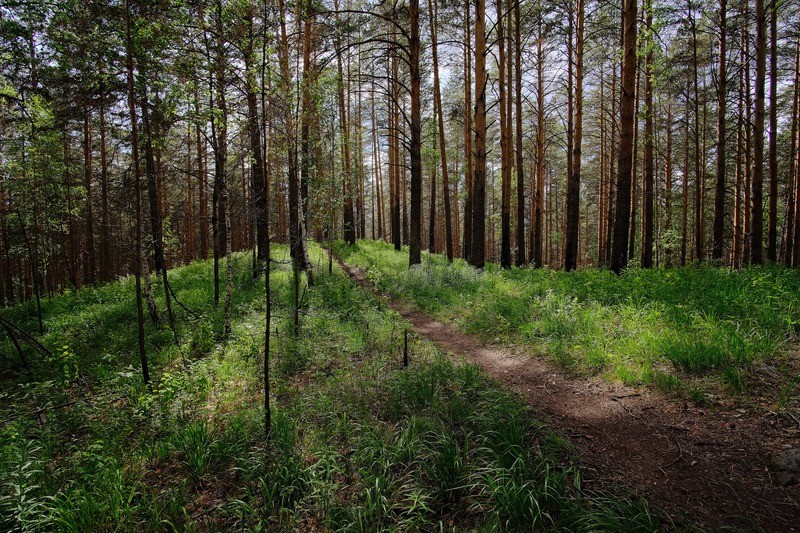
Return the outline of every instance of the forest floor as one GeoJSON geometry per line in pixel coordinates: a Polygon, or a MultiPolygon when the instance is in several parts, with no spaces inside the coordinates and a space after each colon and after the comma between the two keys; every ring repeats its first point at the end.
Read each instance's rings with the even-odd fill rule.
{"type": "Polygon", "coordinates": [[[365,271],[340,261],[343,268],[361,285],[381,293],[388,304],[410,322],[415,333],[440,345],[444,350],[475,365],[528,403],[536,414],[567,438],[582,455],[586,466],[583,482],[590,486],[624,485],[632,488],[657,507],[666,511],[677,528],[690,523],[713,527],[729,527],[770,531],[797,531],[800,520],[800,485],[796,484],[797,459],[800,451],[800,430],[795,413],[784,409],[780,412],[754,399],[758,394],[750,394],[747,401],[692,402],[689,398],[666,394],[643,386],[632,386],[594,376],[571,374],[540,357],[532,356],[522,345],[506,342],[487,342],[485,336],[473,335],[435,318],[407,299],[378,289],[365,271]]]}
{"type": "MultiPolygon", "coordinates": [[[[0,531],[320,531],[374,532],[379,531],[483,532],[537,530],[580,532],[657,531],[669,523],[658,509],[621,487],[599,487],[582,484],[586,474],[571,445],[535,418],[527,405],[471,364],[457,364],[433,343],[415,335],[408,338],[409,365],[401,364],[406,321],[335,266],[328,272],[323,249],[311,242],[309,252],[315,267],[314,285],[303,292],[299,331],[293,324],[293,279],[286,245],[272,246],[270,356],[272,423],[268,439],[264,438],[263,381],[265,310],[264,277],[253,278],[249,253],[233,255],[232,336],[223,338],[224,306],[213,306],[212,261],[200,261],[170,270],[170,282],[181,302],[195,313],[176,309],[176,335],[164,324],[146,324],[146,343],[153,382],[152,391],[142,383],[137,354],[134,279],[71,291],[42,301],[45,333],[40,342],[54,349],[47,357],[30,353],[31,374],[14,365],[12,343],[0,336],[0,359],[10,359],[0,367],[0,531]]],[[[29,302],[2,310],[2,316],[31,332],[36,328],[35,306],[29,302]]],[[[153,284],[158,309],[165,310],[163,287],[153,284]]]]}

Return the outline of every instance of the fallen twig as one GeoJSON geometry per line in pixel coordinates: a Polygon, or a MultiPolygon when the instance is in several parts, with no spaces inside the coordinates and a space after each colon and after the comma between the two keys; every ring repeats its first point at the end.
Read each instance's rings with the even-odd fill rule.
{"type": "Polygon", "coordinates": [[[641,419],[641,415],[639,415],[635,414],[632,410],[619,399],[616,397],[612,397],[612,400],[620,404],[620,405],[628,414],[634,418],[641,419]]]}

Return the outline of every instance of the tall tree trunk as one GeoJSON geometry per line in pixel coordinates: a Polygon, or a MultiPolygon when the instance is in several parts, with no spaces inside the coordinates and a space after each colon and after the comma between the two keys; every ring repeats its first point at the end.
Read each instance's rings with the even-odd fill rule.
{"type": "Polygon", "coordinates": [[[150,381],[147,355],[145,349],[144,322],[141,289],[142,267],[142,235],[140,170],[138,148],[138,128],[135,99],[135,90],[133,56],[133,48],[131,30],[131,15],[130,6],[127,0],[125,4],[125,18],[126,40],[125,50],[127,75],[128,107],[131,124],[131,138],[135,196],[136,232],[135,254],[134,261],[135,284],[137,315],[137,330],[138,348],[144,384],[150,386],[150,381]]]}
{"type": "Polygon", "coordinates": [[[84,135],[84,174],[85,178],[84,183],[86,195],[86,202],[85,219],[86,225],[85,232],[84,255],[84,281],[87,285],[95,283],[95,271],[94,230],[94,219],[92,207],[92,147],[90,121],[90,112],[87,107],[84,111],[83,131],[84,135]]]}
{"type": "MultiPolygon", "coordinates": [[[[443,199],[445,224],[445,248],[448,261],[453,261],[453,235],[451,215],[451,202],[450,197],[449,174],[447,163],[446,141],[440,88],[439,73],[437,32],[438,18],[438,9],[432,0],[428,0],[429,18],[432,48],[434,96],[434,105],[438,123],[439,150],[441,158],[443,199]]],[[[431,215],[431,220],[435,219],[433,209],[431,215]]]]}
{"type": "MultiPolygon", "coordinates": [[[[362,91],[359,80],[359,85],[357,92],[356,134],[357,144],[358,192],[358,197],[356,209],[358,214],[358,232],[359,238],[366,239],[365,188],[363,156],[364,155],[362,126],[363,122],[362,113],[362,91]]],[[[361,51],[359,47],[357,79],[362,80],[361,66],[362,64],[361,51]]]]}
{"type": "MultiPolygon", "coordinates": [[[[211,140],[215,163],[212,197],[212,226],[214,253],[214,305],[218,305],[220,296],[219,283],[219,259],[223,253],[227,256],[228,244],[230,239],[228,217],[226,174],[227,156],[227,111],[225,74],[227,62],[226,63],[222,26],[222,0],[216,0],[214,20],[215,24],[213,50],[208,38],[208,30],[204,29],[207,58],[210,64],[209,87],[210,108],[214,111],[215,119],[211,121],[211,140]]],[[[230,332],[229,297],[230,287],[226,280],[225,316],[224,333],[226,339],[230,332]]]]}
{"type": "MultiPolygon", "coordinates": [[[[280,26],[280,47],[279,51],[281,75],[280,89],[285,98],[284,107],[285,140],[287,152],[289,225],[289,239],[293,268],[296,272],[302,270],[307,271],[308,283],[312,284],[312,277],[305,243],[302,202],[298,172],[297,149],[297,140],[293,108],[291,100],[291,90],[292,80],[289,68],[289,58],[290,54],[288,36],[286,25],[286,8],[284,0],[279,0],[280,26]]],[[[309,59],[309,64],[304,63],[305,68],[303,83],[303,103],[307,104],[311,100],[305,94],[307,90],[305,86],[311,81],[307,78],[310,65],[310,35],[308,49],[309,59]]],[[[309,111],[304,104],[302,121],[304,125],[308,120],[305,115],[309,111]]],[[[307,164],[308,152],[307,145],[304,151],[304,160],[307,164]]],[[[311,27],[307,27],[307,34],[311,27]]],[[[307,53],[304,49],[304,58],[307,53]]]]}
{"type": "Polygon", "coordinates": [[[684,158],[682,184],[682,226],[680,266],[685,266],[687,261],[688,245],[688,212],[689,208],[688,187],[688,182],[690,158],[690,95],[691,85],[687,76],[686,99],[685,99],[684,122],[684,158]]]}
{"type": "Polygon", "coordinates": [[[614,234],[611,267],[612,271],[618,274],[627,266],[627,249],[630,218],[631,182],[633,151],[633,141],[636,70],[637,9],[636,0],[625,0],[622,16],[623,32],[623,47],[624,51],[620,103],[620,139],[614,234]]]}
{"type": "Polygon", "coordinates": [[[567,235],[569,223],[568,218],[571,214],[566,204],[570,201],[571,183],[573,179],[573,158],[575,115],[575,56],[574,41],[575,15],[573,2],[571,1],[566,4],[568,27],[566,35],[567,75],[566,83],[567,93],[566,140],[565,154],[566,158],[566,173],[564,207],[562,215],[559,219],[561,223],[560,231],[562,238],[560,259],[562,265],[566,265],[567,245],[572,245],[568,241],[567,235]]]}
{"type": "Polygon", "coordinates": [[[187,165],[185,186],[186,194],[186,205],[184,221],[184,237],[185,241],[183,249],[183,261],[186,265],[193,260],[195,252],[194,201],[194,191],[193,178],[194,170],[193,147],[193,133],[191,123],[188,123],[186,136],[187,148],[186,161],[187,165]]]}
{"type": "Polygon", "coordinates": [[[219,246],[224,250],[226,261],[226,281],[225,304],[224,338],[228,339],[232,333],[231,314],[232,284],[232,260],[230,215],[228,207],[229,196],[226,175],[227,157],[228,153],[227,144],[227,128],[228,114],[226,96],[226,78],[225,73],[228,62],[225,56],[225,45],[223,35],[223,11],[222,0],[216,0],[216,40],[215,45],[214,78],[216,106],[218,113],[218,120],[212,121],[212,129],[216,124],[215,139],[215,180],[217,184],[219,199],[219,210],[218,214],[222,241],[219,246]]]}
{"type": "MultiPolygon", "coordinates": [[[[672,154],[673,150],[672,131],[673,124],[672,107],[672,102],[669,102],[667,108],[666,128],[665,167],[665,175],[664,210],[665,214],[664,225],[664,234],[668,233],[672,227],[672,199],[673,179],[672,154]]],[[[666,267],[672,267],[673,251],[671,245],[664,248],[665,260],[666,267]]]]}
{"type": "Polygon", "coordinates": [[[566,225],[565,268],[569,272],[577,267],[580,217],[579,209],[582,137],[583,107],[583,59],[584,37],[584,0],[577,0],[574,66],[575,70],[574,125],[572,144],[572,171],[567,184],[566,225]]]}
{"type": "Polygon", "coordinates": [[[515,107],[515,163],[517,183],[517,221],[515,265],[520,267],[526,264],[525,229],[525,182],[523,153],[522,92],[522,70],[521,63],[522,49],[521,28],[522,24],[520,1],[509,0],[509,3],[513,2],[514,14],[514,53],[515,95],[514,99],[515,107]]]}
{"type": "Polygon", "coordinates": [[[768,230],[767,259],[771,262],[777,262],[777,222],[778,200],[777,124],[777,111],[778,107],[777,90],[778,66],[777,19],[778,13],[777,0],[772,0],[770,4],[771,15],[770,20],[770,99],[769,122],[770,127],[769,142],[769,197],[768,230]]]}
{"type": "MultiPolygon", "coordinates": [[[[408,245],[409,243],[409,220],[408,191],[409,187],[407,174],[408,170],[408,161],[405,151],[399,149],[401,145],[398,139],[398,150],[396,151],[398,174],[398,190],[402,191],[402,243],[408,245]]],[[[408,133],[406,129],[407,125],[405,95],[400,98],[403,112],[403,120],[397,120],[400,127],[399,139],[409,139],[408,133]]]]}
{"type": "Polygon", "coordinates": [[[752,223],[751,252],[750,259],[753,264],[763,264],[763,195],[765,98],[766,50],[766,18],[764,0],[755,0],[756,36],[755,114],[753,129],[753,167],[752,190],[752,223]]]}
{"type": "MultiPolygon", "coordinates": [[[[655,191],[654,144],[654,132],[653,117],[654,113],[653,96],[653,66],[655,41],[650,39],[646,56],[645,75],[645,135],[643,160],[644,158],[644,201],[642,207],[643,229],[641,259],[641,268],[651,268],[653,264],[655,191]]],[[[646,23],[648,30],[652,29],[653,17],[653,11],[652,0],[648,0],[646,7],[647,12],[646,23]]]]}
{"type": "Polygon", "coordinates": [[[378,239],[384,239],[384,211],[383,196],[382,173],[381,153],[378,140],[377,125],[375,98],[375,85],[373,81],[371,85],[371,109],[372,131],[372,141],[373,159],[375,183],[376,202],[377,209],[373,214],[373,219],[377,218],[377,235],[378,239]]]}
{"type": "Polygon", "coordinates": [[[719,0],[719,58],[718,77],[717,144],[716,173],[715,204],[714,209],[714,226],[712,258],[716,260],[722,259],[723,251],[725,204],[725,175],[726,165],[725,156],[726,122],[727,78],[726,58],[727,10],[727,0],[719,0]]]}
{"type": "Polygon", "coordinates": [[[744,136],[742,130],[744,126],[743,115],[743,107],[744,77],[741,67],[739,70],[739,76],[737,104],[737,134],[735,171],[736,175],[733,221],[733,239],[731,259],[731,265],[735,268],[739,268],[741,264],[742,252],[743,231],[742,224],[742,200],[744,176],[743,161],[743,150],[744,136]]]}
{"type": "Polygon", "coordinates": [[[486,150],[486,91],[487,87],[486,70],[485,0],[475,0],[475,41],[474,45],[475,61],[475,77],[476,97],[474,118],[475,126],[475,151],[474,155],[475,165],[473,187],[472,226],[472,234],[470,263],[477,268],[483,268],[485,261],[485,226],[486,150]]]}
{"type": "MultiPolygon", "coordinates": [[[[617,136],[618,127],[617,120],[617,113],[618,99],[616,98],[618,77],[621,73],[622,61],[618,62],[614,61],[614,67],[612,71],[611,96],[611,112],[610,116],[611,124],[609,159],[609,179],[607,195],[608,204],[607,206],[608,218],[606,230],[606,238],[605,247],[606,251],[605,264],[610,266],[612,250],[614,226],[611,218],[615,216],[616,180],[616,165],[618,157],[617,136]]],[[[624,28],[621,24],[620,29],[620,46],[622,46],[622,37],[624,32],[624,28]]]]}
{"type": "Polygon", "coordinates": [[[498,82],[499,98],[498,103],[500,119],[501,169],[501,253],[500,262],[502,268],[510,268],[512,263],[511,252],[511,230],[510,226],[511,214],[511,169],[509,165],[511,159],[508,155],[509,148],[509,138],[507,110],[506,49],[505,20],[503,0],[496,0],[496,10],[498,14],[497,26],[499,50],[498,59],[498,82]]]}
{"type": "Polygon", "coordinates": [[[798,211],[800,204],[800,157],[798,137],[800,130],[800,85],[800,36],[798,34],[795,54],[794,77],[793,109],[791,120],[791,134],[790,161],[792,178],[790,182],[789,221],[787,222],[786,251],[785,262],[786,266],[796,265],[798,260],[798,233],[800,233],[800,217],[798,211]]]}
{"type": "Polygon", "coordinates": [[[400,178],[400,162],[399,158],[400,132],[399,124],[400,120],[400,95],[398,78],[399,74],[399,61],[396,48],[392,48],[391,55],[391,96],[389,100],[390,113],[389,144],[389,156],[390,188],[391,193],[390,198],[392,239],[395,250],[400,251],[402,243],[401,227],[400,178]]]}
{"type": "Polygon", "coordinates": [[[146,84],[142,92],[141,107],[145,138],[144,146],[145,152],[145,161],[152,242],[154,265],[157,274],[161,275],[165,296],[169,325],[174,335],[176,332],[175,321],[172,309],[168,281],[163,242],[163,231],[161,215],[159,208],[158,174],[154,154],[154,147],[153,138],[155,134],[152,118],[146,84]]]}
{"type": "Polygon", "coordinates": [[[474,175],[474,165],[472,139],[473,110],[472,87],[471,30],[471,22],[470,18],[471,6],[470,0],[466,0],[465,9],[464,74],[465,78],[464,87],[464,108],[465,118],[464,135],[465,157],[465,190],[463,244],[462,249],[463,258],[468,261],[471,257],[472,243],[472,216],[474,187],[473,183],[474,175]]]}
{"type": "MultiPolygon", "coordinates": [[[[507,85],[506,110],[507,151],[506,152],[509,181],[509,225],[512,226],[513,222],[513,211],[512,188],[511,177],[514,171],[514,148],[513,99],[514,92],[513,79],[514,79],[513,68],[512,25],[512,0],[507,0],[506,5],[506,65],[505,63],[507,85]]],[[[509,231],[510,250],[513,250],[515,245],[515,238],[510,226],[509,231]]]]}
{"type": "MultiPolygon", "coordinates": [[[[78,255],[76,238],[77,236],[77,229],[75,228],[74,205],[72,199],[72,181],[71,168],[66,168],[64,174],[66,189],[66,199],[67,205],[66,222],[67,228],[66,247],[65,251],[69,284],[76,289],[80,287],[79,282],[77,257],[78,255]]],[[[63,134],[63,154],[65,161],[69,161],[70,157],[70,140],[68,132],[65,130],[63,134]]],[[[13,295],[13,289],[11,286],[8,291],[13,295]]],[[[11,272],[11,266],[8,271],[11,272]]]]}
{"type": "Polygon", "coordinates": [[[247,105],[247,126],[250,144],[251,170],[250,182],[251,192],[251,208],[255,227],[257,256],[257,264],[253,269],[254,278],[261,274],[259,264],[264,265],[267,259],[268,222],[266,218],[267,205],[266,200],[266,176],[263,156],[264,150],[262,145],[261,128],[259,122],[258,95],[260,90],[256,86],[255,56],[254,44],[256,39],[254,17],[255,3],[247,3],[247,44],[243,51],[245,66],[245,90],[247,105]]]}
{"type": "Polygon", "coordinates": [[[536,49],[537,77],[536,103],[537,109],[536,154],[535,188],[532,192],[532,218],[531,261],[534,267],[539,268],[543,267],[543,224],[544,180],[545,128],[544,115],[545,111],[544,76],[544,48],[543,15],[541,12],[537,19],[537,45],[536,49]]]}
{"type": "Polygon", "coordinates": [[[102,95],[100,100],[99,115],[100,141],[101,173],[101,218],[100,251],[101,255],[100,260],[100,279],[104,282],[110,281],[113,277],[111,260],[112,256],[111,247],[111,226],[109,204],[109,185],[106,136],[106,112],[103,97],[106,95],[102,95]]]}
{"type": "MultiPolygon", "coordinates": [[[[452,211],[453,217],[453,221],[452,225],[453,231],[452,239],[454,256],[461,256],[460,237],[461,222],[460,218],[459,201],[459,180],[457,177],[453,183],[453,193],[452,197],[455,198],[455,203],[454,208],[452,211]]],[[[455,162],[454,167],[457,171],[461,168],[459,159],[460,151],[455,151],[455,162]]]]}
{"type": "Polygon", "coordinates": [[[436,211],[437,207],[436,202],[436,170],[434,169],[430,176],[429,214],[428,225],[429,223],[428,232],[428,249],[430,254],[434,254],[436,251],[435,243],[436,227],[436,211]]]}
{"type": "Polygon", "coordinates": [[[605,227],[608,222],[608,215],[606,207],[606,193],[605,189],[607,180],[606,173],[607,161],[606,140],[605,99],[605,87],[604,72],[601,68],[599,80],[599,129],[600,145],[598,183],[598,213],[597,236],[597,265],[602,267],[605,263],[605,227]]]}
{"type": "Polygon", "coordinates": [[[701,135],[705,135],[700,129],[700,108],[699,93],[700,89],[699,78],[698,42],[697,37],[697,24],[692,11],[692,0],[687,0],[688,8],[688,16],[691,27],[692,37],[693,93],[694,117],[694,144],[695,150],[694,155],[695,185],[694,214],[695,258],[699,261],[704,260],[703,224],[704,224],[702,208],[704,191],[702,186],[701,153],[701,135]]]}
{"type": "MultiPolygon", "coordinates": [[[[199,257],[204,260],[208,258],[208,244],[209,226],[207,191],[207,159],[206,140],[201,130],[201,126],[198,122],[195,127],[195,137],[197,157],[198,193],[199,244],[199,257]]],[[[200,112],[199,99],[196,91],[195,93],[195,110],[198,116],[200,112]]]]}
{"type": "MultiPolygon", "coordinates": [[[[344,51],[342,45],[337,37],[337,61],[338,89],[340,124],[342,139],[343,160],[344,164],[342,188],[343,200],[343,217],[344,239],[350,245],[355,244],[356,238],[356,233],[354,209],[351,187],[351,181],[352,177],[350,156],[349,127],[345,103],[345,96],[344,77],[342,63],[342,55],[344,51]]],[[[335,0],[335,7],[338,21],[339,1],[335,0]]]]}
{"type": "Polygon", "coordinates": [[[751,263],[753,210],[752,196],[753,174],[753,167],[752,163],[753,157],[753,127],[751,81],[751,65],[750,60],[751,56],[749,30],[749,10],[743,21],[744,28],[742,34],[741,59],[741,64],[745,74],[744,92],[745,96],[745,120],[744,124],[745,142],[744,152],[745,156],[744,223],[744,240],[743,259],[746,264],[751,263]]]}
{"type": "Polygon", "coordinates": [[[419,8],[419,0],[410,0],[410,18],[409,49],[411,88],[410,147],[411,189],[409,259],[409,265],[412,266],[421,262],[422,188],[422,171],[421,148],[422,127],[421,110],[420,65],[419,8]]]}
{"type": "MultiPolygon", "coordinates": [[[[265,273],[265,326],[264,335],[265,341],[263,366],[264,384],[264,406],[265,440],[269,438],[271,431],[270,377],[271,324],[272,307],[271,303],[270,262],[269,237],[269,232],[267,231],[266,246],[265,273]]],[[[265,199],[269,194],[269,190],[267,186],[265,189],[265,199]]]]}

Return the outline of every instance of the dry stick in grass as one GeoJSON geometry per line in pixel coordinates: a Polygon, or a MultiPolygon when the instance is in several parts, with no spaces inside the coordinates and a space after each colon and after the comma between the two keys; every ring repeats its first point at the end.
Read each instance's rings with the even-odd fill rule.
{"type": "Polygon", "coordinates": [[[407,328],[404,332],[404,339],[403,360],[403,366],[404,368],[408,367],[408,332],[407,328]]]}
{"type": "Polygon", "coordinates": [[[0,324],[6,331],[8,335],[15,347],[18,353],[20,360],[22,363],[31,380],[33,379],[33,374],[29,363],[12,329],[8,325],[1,321],[0,324]]]}

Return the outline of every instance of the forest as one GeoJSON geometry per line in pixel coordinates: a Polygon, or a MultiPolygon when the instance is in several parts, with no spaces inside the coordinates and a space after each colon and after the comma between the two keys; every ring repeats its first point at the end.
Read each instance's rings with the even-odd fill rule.
{"type": "Polygon", "coordinates": [[[800,520],[800,2],[795,0],[331,0],[5,0],[0,3],[0,531],[795,531],[800,520]]]}

